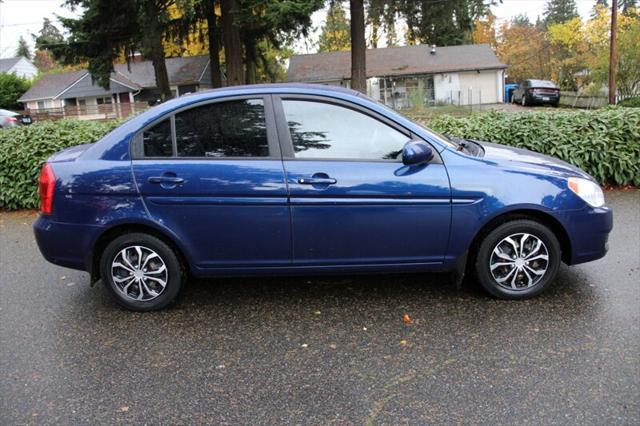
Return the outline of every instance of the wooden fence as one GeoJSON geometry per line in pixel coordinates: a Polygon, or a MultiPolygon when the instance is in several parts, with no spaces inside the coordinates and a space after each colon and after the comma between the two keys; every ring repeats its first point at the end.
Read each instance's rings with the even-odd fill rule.
{"type": "Polygon", "coordinates": [[[41,121],[67,119],[94,120],[99,121],[125,118],[131,115],[149,108],[149,105],[145,102],[137,102],[133,103],[122,103],[95,105],[71,106],[33,110],[28,109],[20,112],[22,114],[29,114],[32,118],[34,122],[41,121]]]}

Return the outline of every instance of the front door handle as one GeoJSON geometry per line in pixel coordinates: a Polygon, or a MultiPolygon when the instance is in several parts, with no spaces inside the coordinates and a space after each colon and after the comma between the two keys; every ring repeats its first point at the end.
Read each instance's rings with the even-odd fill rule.
{"type": "Polygon", "coordinates": [[[157,176],[155,177],[149,177],[148,180],[149,183],[160,184],[168,184],[179,185],[183,184],[185,180],[184,178],[169,176],[157,176]]]}
{"type": "Polygon", "coordinates": [[[336,184],[337,180],[333,178],[327,177],[313,177],[309,178],[299,178],[298,181],[299,184],[310,185],[327,185],[336,184]]]}

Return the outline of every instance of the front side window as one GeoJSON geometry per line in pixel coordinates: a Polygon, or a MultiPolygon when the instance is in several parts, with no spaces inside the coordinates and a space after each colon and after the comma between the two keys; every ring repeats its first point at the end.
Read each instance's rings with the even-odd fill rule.
{"type": "Polygon", "coordinates": [[[145,157],[168,157],[172,156],[172,147],[171,128],[169,119],[165,119],[165,120],[144,131],[142,136],[143,144],[143,152],[145,157]]]}
{"type": "Polygon", "coordinates": [[[179,157],[269,157],[269,150],[263,101],[259,99],[246,99],[221,102],[203,105],[175,114],[175,121],[177,151],[179,157]]]}
{"type": "Polygon", "coordinates": [[[392,160],[400,157],[405,143],[409,140],[408,136],[372,117],[352,109],[332,104],[314,101],[298,100],[283,100],[282,102],[291,137],[296,158],[354,159],[373,160],[392,160]]]}

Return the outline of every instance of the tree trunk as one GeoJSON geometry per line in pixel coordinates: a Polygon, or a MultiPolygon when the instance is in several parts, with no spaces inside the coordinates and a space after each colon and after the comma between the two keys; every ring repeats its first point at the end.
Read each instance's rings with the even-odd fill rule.
{"type": "Polygon", "coordinates": [[[366,45],[365,34],[364,9],[363,0],[350,0],[351,39],[351,88],[366,94],[366,45]]]}
{"type": "Polygon", "coordinates": [[[164,49],[162,42],[162,32],[157,36],[152,36],[150,49],[151,53],[151,59],[155,74],[156,84],[161,93],[161,99],[164,101],[172,98],[173,94],[171,90],[168,75],[165,59],[164,49]]]}
{"type": "Polygon", "coordinates": [[[252,34],[248,34],[244,39],[246,71],[246,78],[245,80],[247,84],[256,84],[257,80],[257,52],[256,39],[252,34]]]}
{"type": "Polygon", "coordinates": [[[215,2],[211,2],[208,6],[205,13],[208,27],[208,38],[210,66],[210,70],[211,84],[213,88],[217,88],[222,87],[222,81],[220,63],[220,57],[219,53],[220,47],[220,42],[217,24],[217,18],[215,12],[215,2]]]}
{"type": "Polygon", "coordinates": [[[143,42],[146,49],[150,54],[155,76],[157,88],[160,90],[162,101],[172,98],[173,94],[171,90],[168,75],[165,59],[165,55],[163,43],[163,31],[158,18],[161,14],[154,1],[147,1],[146,4],[144,28],[143,31],[145,35],[143,42]]]}
{"type": "Polygon", "coordinates": [[[238,27],[234,22],[234,17],[237,7],[236,0],[221,0],[222,22],[227,80],[227,86],[243,84],[242,46],[238,27]]]}

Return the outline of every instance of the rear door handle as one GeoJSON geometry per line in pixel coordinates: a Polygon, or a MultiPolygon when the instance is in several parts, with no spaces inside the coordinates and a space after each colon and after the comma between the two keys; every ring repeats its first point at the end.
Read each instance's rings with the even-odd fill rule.
{"type": "Polygon", "coordinates": [[[313,177],[309,178],[299,178],[298,181],[299,184],[309,185],[322,184],[329,185],[338,183],[337,182],[337,180],[333,178],[325,177],[319,178],[321,177],[315,178],[317,177],[313,177]]]}
{"type": "Polygon", "coordinates": [[[148,180],[149,183],[160,184],[170,184],[179,185],[183,184],[185,180],[184,178],[167,176],[157,176],[155,177],[149,177],[148,180]]]}

